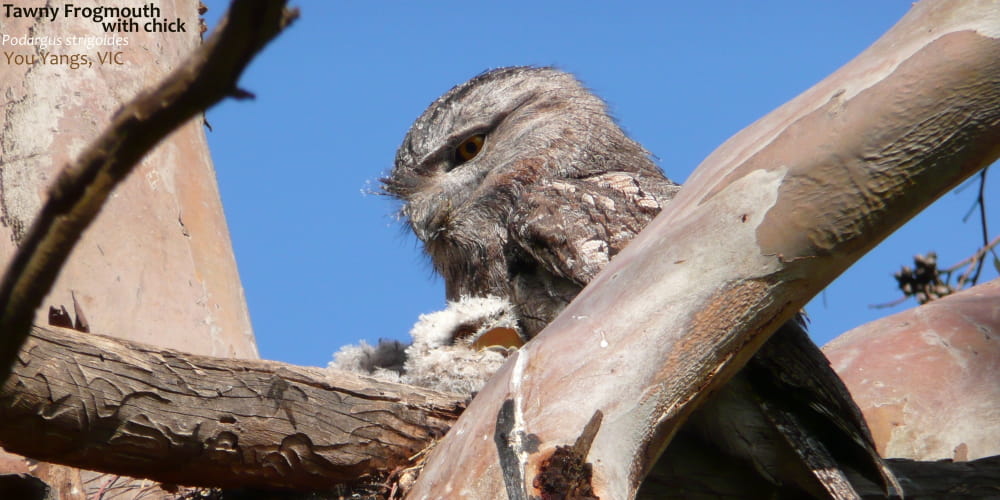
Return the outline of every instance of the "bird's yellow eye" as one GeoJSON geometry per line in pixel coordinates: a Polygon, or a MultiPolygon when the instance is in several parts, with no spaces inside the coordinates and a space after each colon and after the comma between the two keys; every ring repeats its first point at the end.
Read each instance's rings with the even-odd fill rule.
{"type": "Polygon", "coordinates": [[[455,154],[455,165],[463,163],[472,159],[479,154],[483,147],[485,138],[485,135],[481,134],[477,134],[467,138],[457,146],[455,154]]]}

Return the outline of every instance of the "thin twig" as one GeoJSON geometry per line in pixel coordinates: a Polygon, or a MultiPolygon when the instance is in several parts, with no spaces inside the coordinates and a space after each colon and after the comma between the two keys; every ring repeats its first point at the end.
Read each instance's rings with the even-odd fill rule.
{"type": "Polygon", "coordinates": [[[298,15],[298,11],[285,9],[286,0],[242,0],[233,2],[226,17],[209,40],[152,91],[144,91],[115,114],[110,125],[75,161],[64,168],[49,189],[48,199],[9,265],[0,284],[0,385],[6,380],[19,350],[29,333],[35,312],[51,288],[63,264],[82,233],[94,219],[113,188],[127,177],[135,165],[153,146],[186,121],[228,96],[246,96],[246,92],[237,88],[238,78],[254,56],[298,15]]]}
{"type": "Polygon", "coordinates": [[[904,296],[897,298],[897,299],[887,303],[873,304],[867,306],[871,309],[880,309],[891,308],[899,305],[907,301],[909,298],[909,296],[904,296]]]}
{"type": "MultiPolygon", "coordinates": [[[[936,270],[940,282],[948,285],[952,290],[952,292],[964,289],[966,285],[975,286],[978,279],[978,273],[975,278],[970,279],[974,268],[980,267],[987,253],[992,254],[996,257],[995,249],[1000,245],[1000,235],[986,243],[970,256],[948,268],[936,270]],[[951,285],[952,281],[952,275],[964,268],[965,272],[960,275],[953,286],[951,285]]],[[[895,307],[907,301],[914,294],[904,293],[904,295],[890,302],[878,304],[869,305],[869,308],[876,309],[881,309],[895,307]]]]}
{"type": "MultiPolygon", "coordinates": [[[[989,235],[987,224],[987,220],[984,195],[986,183],[986,176],[989,169],[988,167],[979,172],[980,181],[977,199],[979,206],[983,246],[988,245],[989,235]]],[[[972,286],[975,286],[980,276],[985,259],[980,258],[977,264],[975,272],[970,282],[972,286]]]]}
{"type": "Polygon", "coordinates": [[[1000,244],[1000,236],[996,236],[993,240],[986,244],[981,248],[977,250],[974,254],[946,269],[941,270],[941,273],[951,273],[982,258],[986,253],[991,252],[1000,244]]]}

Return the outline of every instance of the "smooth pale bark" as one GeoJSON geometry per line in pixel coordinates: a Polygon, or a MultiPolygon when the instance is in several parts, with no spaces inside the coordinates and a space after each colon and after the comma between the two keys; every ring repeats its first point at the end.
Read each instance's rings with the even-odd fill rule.
{"type": "Polygon", "coordinates": [[[879,451],[885,456],[921,460],[951,459],[965,461],[1000,454],[1000,384],[994,383],[1000,380],[1000,279],[990,282],[861,326],[842,335],[823,348],[865,415],[879,451]]]}
{"type": "Polygon", "coordinates": [[[479,394],[450,433],[431,454],[411,498],[491,498],[504,489],[511,499],[540,495],[535,483],[557,446],[573,446],[581,436],[593,439],[585,458],[593,467],[592,489],[601,499],[630,498],[669,440],[698,402],[731,377],[780,323],[784,322],[845,268],[934,199],[998,157],[1000,146],[1000,8],[996,1],[926,1],[919,4],[869,49],[819,84],[730,139],[697,169],[674,201],[537,338],[519,351],[479,394]],[[583,429],[597,418],[601,423],[595,436],[586,436],[583,429]]]}

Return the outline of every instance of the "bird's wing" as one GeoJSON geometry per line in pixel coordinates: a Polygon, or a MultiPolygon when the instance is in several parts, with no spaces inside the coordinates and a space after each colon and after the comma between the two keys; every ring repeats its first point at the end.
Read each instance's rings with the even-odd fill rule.
{"type": "MultiPolygon", "coordinates": [[[[826,357],[808,336],[801,316],[783,325],[749,362],[743,372],[762,400],[761,406],[763,411],[795,449],[801,453],[809,450],[809,436],[821,436],[823,445],[840,465],[846,465],[870,481],[880,485],[887,496],[901,495],[901,487],[878,453],[861,411],[854,402],[847,388],[833,369],[826,357]]],[[[822,472],[814,469],[818,477],[822,472]]]]}
{"type": "Polygon", "coordinates": [[[612,172],[586,178],[550,180],[538,183],[522,194],[510,222],[511,246],[544,265],[549,272],[573,282],[581,287],[590,281],[604,266],[617,253],[649,223],[679,188],[663,178],[648,178],[625,172],[612,172]]]}
{"type": "Polygon", "coordinates": [[[657,214],[669,197],[664,195],[659,199],[654,195],[666,192],[671,196],[677,188],[665,178],[620,172],[611,172],[589,177],[540,180],[520,192],[508,223],[508,241],[505,249],[511,299],[518,311],[523,334],[531,338],[546,326],[607,263],[615,255],[657,214]]]}

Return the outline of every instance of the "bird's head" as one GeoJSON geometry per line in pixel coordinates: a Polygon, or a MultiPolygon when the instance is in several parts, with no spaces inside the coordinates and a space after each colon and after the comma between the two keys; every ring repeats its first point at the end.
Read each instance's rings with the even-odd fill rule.
{"type": "Polygon", "coordinates": [[[570,74],[549,67],[509,67],[488,71],[452,89],[430,105],[411,127],[397,153],[394,167],[390,175],[382,180],[384,192],[404,202],[401,212],[420,239],[427,243],[450,233],[456,220],[502,231],[505,218],[521,190],[542,178],[581,177],[616,169],[608,162],[623,163],[635,157],[637,164],[649,164],[648,152],[628,138],[607,114],[605,103],[587,90],[570,74]]]}

